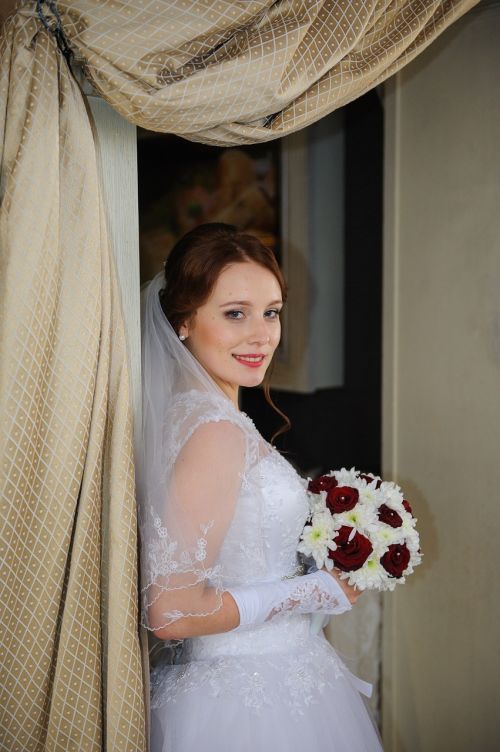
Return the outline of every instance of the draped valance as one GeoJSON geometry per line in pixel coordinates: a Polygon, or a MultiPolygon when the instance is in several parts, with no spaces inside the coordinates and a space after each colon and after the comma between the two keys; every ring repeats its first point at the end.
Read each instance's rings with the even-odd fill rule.
{"type": "Polygon", "coordinates": [[[61,0],[57,3],[65,33],[74,51],[85,61],[88,74],[98,91],[121,115],[144,128],[180,134],[195,140],[224,145],[257,142],[286,135],[322,117],[379,84],[410,61],[452,22],[475,4],[477,0],[249,0],[140,0],[136,2],[81,0],[61,0]]]}

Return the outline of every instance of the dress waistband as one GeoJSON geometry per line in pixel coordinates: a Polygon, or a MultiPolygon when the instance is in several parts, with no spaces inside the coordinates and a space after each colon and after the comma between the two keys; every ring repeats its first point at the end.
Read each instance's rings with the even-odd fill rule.
{"type": "Polygon", "coordinates": [[[224,656],[260,655],[278,652],[285,652],[295,649],[306,640],[310,638],[310,614],[285,614],[258,626],[248,627],[224,633],[197,637],[185,641],[184,646],[185,655],[190,660],[201,660],[224,656]]]}
{"type": "MultiPolygon", "coordinates": [[[[256,627],[248,627],[224,633],[197,637],[184,640],[182,662],[212,660],[216,658],[229,657],[258,656],[300,651],[304,651],[308,640],[327,641],[322,632],[318,634],[315,629],[311,629],[311,614],[283,614],[276,618],[256,627]]],[[[330,646],[342,667],[342,671],[359,692],[370,698],[373,688],[371,684],[360,679],[352,674],[330,646]]]]}

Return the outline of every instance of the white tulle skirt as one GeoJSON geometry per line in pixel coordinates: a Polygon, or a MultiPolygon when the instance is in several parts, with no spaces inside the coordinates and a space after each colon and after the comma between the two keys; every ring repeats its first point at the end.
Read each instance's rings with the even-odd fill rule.
{"type": "Polygon", "coordinates": [[[158,666],[152,673],[151,752],[287,752],[376,752],[382,749],[379,733],[363,697],[358,690],[360,686],[322,634],[311,635],[310,617],[289,615],[256,628],[186,641],[180,663],[173,666],[158,666]]]}

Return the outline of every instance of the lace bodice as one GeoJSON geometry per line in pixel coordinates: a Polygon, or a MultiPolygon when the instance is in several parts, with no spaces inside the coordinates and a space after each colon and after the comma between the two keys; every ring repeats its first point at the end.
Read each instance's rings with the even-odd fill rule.
{"type": "Polygon", "coordinates": [[[249,418],[242,414],[252,434],[251,440],[259,442],[259,449],[254,463],[244,475],[232,522],[220,552],[219,561],[224,572],[223,583],[225,587],[236,584],[248,584],[260,581],[268,581],[292,576],[297,571],[297,544],[308,514],[308,505],[304,482],[292,466],[279,452],[264,441],[249,418]]]}

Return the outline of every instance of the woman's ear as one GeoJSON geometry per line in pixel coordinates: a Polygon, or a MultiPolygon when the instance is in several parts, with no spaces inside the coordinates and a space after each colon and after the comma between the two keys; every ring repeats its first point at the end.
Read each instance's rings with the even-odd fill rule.
{"type": "Polygon", "coordinates": [[[185,321],[180,325],[178,332],[179,339],[183,341],[187,339],[189,335],[190,329],[190,321],[189,319],[185,321]]]}

